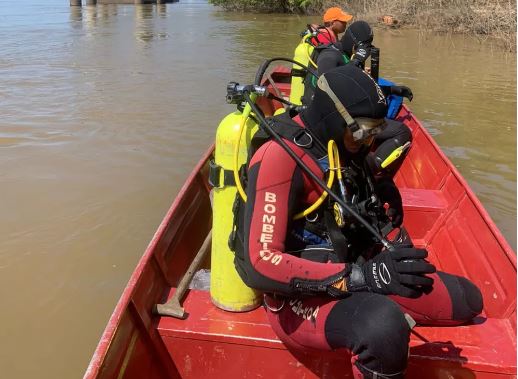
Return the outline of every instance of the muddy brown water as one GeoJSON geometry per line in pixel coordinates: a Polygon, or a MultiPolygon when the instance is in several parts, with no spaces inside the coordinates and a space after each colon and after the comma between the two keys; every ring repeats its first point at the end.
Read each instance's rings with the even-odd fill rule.
{"type": "MultiPolygon", "coordinates": [[[[81,378],[102,331],[132,271],[185,178],[214,137],[218,121],[233,108],[223,102],[227,81],[251,82],[258,64],[267,57],[292,55],[300,31],[315,18],[291,16],[227,13],[197,0],[157,6],[100,5],[96,7],[70,8],[67,0],[0,2],[0,295],[0,341],[0,376],[4,378],[81,378]]],[[[516,248],[516,57],[494,48],[490,42],[455,36],[438,36],[416,32],[378,29],[374,40],[381,49],[381,75],[411,87],[416,97],[410,106],[473,189],[512,247],[516,248]]]]}

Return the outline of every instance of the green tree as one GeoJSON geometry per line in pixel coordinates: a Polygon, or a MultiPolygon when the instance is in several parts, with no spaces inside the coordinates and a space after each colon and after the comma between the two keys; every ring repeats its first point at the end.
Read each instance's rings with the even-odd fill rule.
{"type": "Polygon", "coordinates": [[[303,13],[313,10],[322,8],[322,0],[209,0],[209,2],[215,5],[220,6],[228,10],[254,11],[265,12],[303,13]]]}

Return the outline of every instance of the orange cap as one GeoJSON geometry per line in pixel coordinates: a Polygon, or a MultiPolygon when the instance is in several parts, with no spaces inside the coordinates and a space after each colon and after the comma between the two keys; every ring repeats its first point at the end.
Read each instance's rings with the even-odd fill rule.
{"type": "Polygon", "coordinates": [[[324,14],[323,19],[324,22],[331,22],[336,20],[344,22],[348,22],[354,17],[348,13],[343,11],[341,8],[337,7],[332,7],[327,10],[324,14]]]}

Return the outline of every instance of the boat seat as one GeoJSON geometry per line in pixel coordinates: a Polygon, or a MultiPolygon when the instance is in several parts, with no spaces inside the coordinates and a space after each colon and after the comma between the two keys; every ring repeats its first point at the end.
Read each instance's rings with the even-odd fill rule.
{"type": "Polygon", "coordinates": [[[404,224],[416,245],[425,245],[427,236],[432,232],[437,225],[441,225],[441,219],[445,220],[449,211],[452,209],[454,203],[449,201],[445,196],[443,191],[439,190],[420,189],[400,188],[400,192],[402,197],[405,215],[404,218],[404,224]]]}
{"type": "MultiPolygon", "coordinates": [[[[326,352],[316,351],[289,351],[275,334],[268,323],[264,309],[260,307],[252,311],[241,313],[226,312],[213,306],[208,291],[190,290],[183,304],[188,316],[184,321],[163,316],[159,319],[157,329],[182,378],[220,377],[224,374],[225,378],[264,377],[277,378],[280,372],[287,374],[282,378],[351,378],[350,357],[345,351],[326,352]],[[244,366],[248,372],[243,372],[244,366]]],[[[474,324],[458,327],[458,333],[452,333],[451,327],[416,327],[412,336],[408,377],[435,378],[445,376],[459,378],[474,378],[474,371],[487,374],[493,372],[503,373],[507,371],[511,374],[516,372],[516,357],[511,353],[515,350],[505,347],[513,343],[513,330],[508,319],[479,319],[474,324]],[[478,358],[473,361],[467,362],[466,356],[478,358]],[[484,328],[477,326],[484,323],[484,328]]],[[[169,297],[175,292],[172,288],[169,297]]]]}

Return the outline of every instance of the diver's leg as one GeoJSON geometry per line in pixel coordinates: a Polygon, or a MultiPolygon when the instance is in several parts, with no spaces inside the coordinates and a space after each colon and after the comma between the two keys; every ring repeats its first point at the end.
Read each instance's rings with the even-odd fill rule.
{"type": "MultiPolygon", "coordinates": [[[[403,378],[408,358],[408,348],[410,329],[404,315],[396,304],[386,296],[365,292],[358,292],[339,300],[320,298],[288,299],[280,311],[267,311],[272,327],[282,341],[288,346],[299,349],[309,348],[313,349],[330,350],[345,348],[350,351],[352,356],[353,371],[355,378],[403,378]]],[[[268,297],[265,301],[270,304],[270,309],[278,308],[278,303],[271,305],[268,297]]]]}
{"type": "Polygon", "coordinates": [[[480,290],[470,281],[466,278],[442,272],[438,272],[430,275],[434,280],[433,288],[430,293],[424,294],[416,299],[410,299],[397,296],[390,297],[401,306],[403,312],[410,314],[418,324],[425,325],[458,325],[469,321],[481,313],[483,306],[483,300],[480,290]]]}

